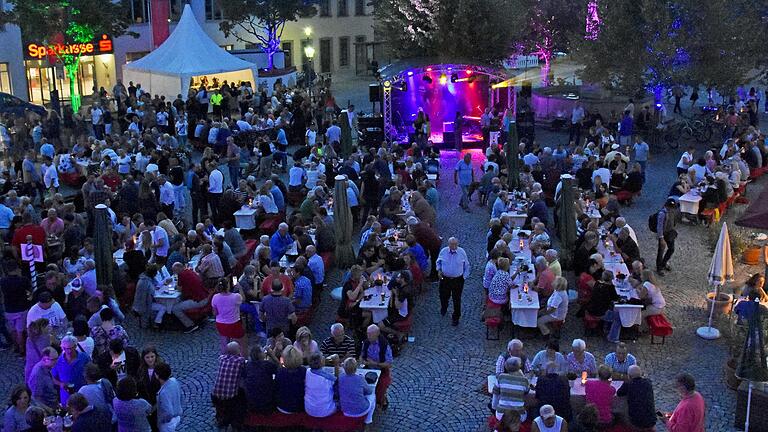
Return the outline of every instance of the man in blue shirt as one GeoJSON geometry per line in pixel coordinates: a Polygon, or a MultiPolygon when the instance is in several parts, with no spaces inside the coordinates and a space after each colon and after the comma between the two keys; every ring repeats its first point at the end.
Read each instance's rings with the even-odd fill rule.
{"type": "Polygon", "coordinates": [[[272,194],[275,204],[280,212],[284,212],[286,208],[285,197],[280,189],[277,185],[277,180],[279,180],[278,176],[273,174],[270,181],[271,185],[270,191],[272,194]]]}
{"type": "Polygon", "coordinates": [[[281,168],[284,173],[287,169],[287,155],[286,151],[288,146],[287,134],[286,136],[285,128],[282,125],[278,130],[275,142],[276,149],[273,153],[273,159],[276,161],[281,163],[281,168]]]}
{"type": "Polygon", "coordinates": [[[645,180],[646,167],[649,157],[649,148],[648,144],[644,142],[642,138],[638,134],[635,137],[635,143],[633,147],[635,154],[635,161],[640,164],[643,180],[645,180]]]}
{"type": "Polygon", "coordinates": [[[454,184],[460,185],[462,193],[461,199],[459,204],[463,210],[469,211],[469,187],[474,181],[474,173],[472,165],[472,157],[470,153],[464,155],[463,159],[457,163],[454,173],[454,184]]]}
{"type": "Polygon", "coordinates": [[[285,223],[281,223],[278,228],[278,229],[273,235],[270,240],[270,256],[272,261],[279,261],[293,243],[294,239],[288,232],[289,226],[285,223]]]}
{"type": "Polygon", "coordinates": [[[0,196],[0,235],[4,238],[6,237],[7,233],[11,226],[12,221],[15,214],[12,209],[5,205],[6,200],[5,196],[0,196]]]}
{"type": "Polygon", "coordinates": [[[324,279],[325,265],[321,256],[316,253],[316,249],[314,245],[308,245],[306,248],[307,265],[313,274],[314,284],[314,288],[317,296],[322,290],[324,279]]]}
{"type": "Polygon", "coordinates": [[[171,369],[168,363],[162,362],[156,366],[154,373],[161,385],[157,395],[157,419],[159,430],[165,432],[175,432],[177,427],[180,422],[182,413],[181,398],[181,389],[180,385],[176,379],[171,377],[171,369]]]}
{"type": "Polygon", "coordinates": [[[470,272],[470,264],[468,258],[464,249],[458,246],[458,241],[455,237],[451,237],[448,241],[448,246],[441,250],[436,263],[439,277],[439,291],[441,306],[441,315],[446,315],[449,300],[453,298],[453,306],[452,325],[457,327],[461,313],[461,296],[463,291],[464,283],[470,272]]]}
{"type": "Polygon", "coordinates": [[[289,275],[293,280],[294,285],[293,302],[296,312],[300,312],[308,310],[312,306],[313,288],[311,282],[307,277],[300,274],[294,267],[289,270],[289,275]]]}

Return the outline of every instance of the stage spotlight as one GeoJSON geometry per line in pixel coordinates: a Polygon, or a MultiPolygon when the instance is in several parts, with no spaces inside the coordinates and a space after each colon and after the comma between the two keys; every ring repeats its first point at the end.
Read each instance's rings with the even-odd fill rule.
{"type": "Polygon", "coordinates": [[[450,79],[452,83],[456,83],[459,80],[458,75],[457,73],[453,73],[450,78],[450,79]]]}
{"type": "Polygon", "coordinates": [[[392,86],[392,82],[389,80],[385,80],[383,83],[383,87],[388,89],[389,88],[392,86]]]}
{"type": "Polygon", "coordinates": [[[427,72],[431,72],[432,71],[432,67],[427,67],[426,70],[427,72]]]}
{"type": "Polygon", "coordinates": [[[473,71],[470,69],[466,69],[465,72],[468,75],[472,75],[473,71]]]}
{"type": "Polygon", "coordinates": [[[448,79],[446,75],[447,74],[443,74],[445,73],[441,74],[439,78],[439,82],[441,85],[445,85],[446,84],[448,79]]]}
{"type": "Polygon", "coordinates": [[[404,92],[407,91],[407,83],[404,81],[403,81],[396,84],[395,87],[397,89],[404,92]]]}
{"type": "Polygon", "coordinates": [[[428,84],[432,84],[433,83],[433,79],[428,75],[424,75],[422,79],[422,80],[428,84]]]}
{"type": "Polygon", "coordinates": [[[408,73],[407,71],[407,76],[411,77],[414,74],[413,71],[409,71],[408,73]]]}

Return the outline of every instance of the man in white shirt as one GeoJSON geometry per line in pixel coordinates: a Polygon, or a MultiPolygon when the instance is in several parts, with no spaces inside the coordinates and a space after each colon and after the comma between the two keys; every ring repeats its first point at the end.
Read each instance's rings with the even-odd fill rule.
{"type": "Polygon", "coordinates": [[[625,227],[628,229],[629,235],[638,245],[639,243],[636,234],[634,230],[626,221],[625,217],[618,217],[615,221],[616,230],[615,228],[614,233],[616,236],[621,229],[625,227]]]}
{"type": "Polygon", "coordinates": [[[155,264],[159,266],[164,266],[166,262],[169,249],[169,238],[166,230],[159,226],[157,226],[153,220],[147,220],[145,223],[147,230],[151,232],[152,240],[152,244],[151,248],[154,253],[155,264]]]}
{"type": "Polygon", "coordinates": [[[163,133],[169,132],[168,131],[168,120],[169,116],[167,112],[163,109],[159,110],[156,115],[156,120],[158,127],[159,130],[163,133]]]}
{"type": "Polygon", "coordinates": [[[174,188],[172,184],[166,180],[165,174],[158,177],[159,195],[159,200],[162,210],[168,218],[173,218],[174,213],[174,207],[175,199],[174,188]]]}
{"type": "Polygon", "coordinates": [[[680,159],[676,167],[677,169],[678,175],[683,174],[687,174],[689,168],[694,161],[694,146],[689,146],[687,150],[682,154],[680,159]]]}
{"type": "Polygon", "coordinates": [[[305,141],[306,145],[310,147],[314,146],[316,142],[317,132],[317,126],[313,123],[307,130],[305,134],[305,141]]]}
{"type": "Polygon", "coordinates": [[[38,303],[32,306],[27,313],[26,320],[27,328],[34,321],[41,318],[47,318],[50,326],[55,329],[66,329],[68,324],[66,315],[59,303],[54,300],[50,292],[42,289],[38,296],[38,303]]]}
{"type": "Polygon", "coordinates": [[[585,117],[585,113],[584,109],[578,101],[572,111],[571,120],[571,127],[569,133],[569,141],[572,141],[578,144],[580,141],[581,129],[582,123],[585,117]]]}
{"type": "Polygon", "coordinates": [[[244,132],[253,130],[252,129],[252,127],[248,122],[241,118],[242,119],[237,120],[236,124],[239,129],[244,132]]]}
{"type": "Polygon", "coordinates": [[[218,223],[219,219],[218,214],[218,209],[220,200],[223,193],[223,174],[218,168],[216,162],[210,162],[208,167],[209,173],[208,180],[209,184],[208,189],[208,201],[211,211],[210,215],[212,216],[214,223],[218,223]]]}
{"type": "Polygon", "coordinates": [[[306,178],[306,172],[301,163],[297,161],[294,165],[289,171],[289,184],[288,182],[289,191],[293,191],[296,192],[300,191],[306,178]]]}
{"type": "Polygon", "coordinates": [[[103,115],[103,111],[100,106],[100,102],[95,102],[91,110],[91,119],[93,128],[94,136],[99,140],[103,140],[104,130],[103,115]]]}

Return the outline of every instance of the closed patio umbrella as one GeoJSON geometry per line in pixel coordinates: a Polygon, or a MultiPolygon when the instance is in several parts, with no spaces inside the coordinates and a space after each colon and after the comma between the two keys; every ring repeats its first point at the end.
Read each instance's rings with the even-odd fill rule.
{"type": "Polygon", "coordinates": [[[707,326],[701,327],[697,329],[697,334],[704,339],[716,339],[720,337],[720,332],[712,326],[715,304],[719,294],[719,287],[734,279],[733,262],[727,225],[724,221],[718,241],[708,273],[708,283],[715,288],[714,296],[707,326]]]}
{"type": "Polygon", "coordinates": [[[334,221],[336,236],[336,245],[335,256],[337,266],[342,269],[347,268],[354,264],[355,260],[355,254],[352,245],[352,237],[353,223],[352,216],[347,196],[347,177],[343,175],[335,176],[333,209],[334,211],[334,221]]]}
{"type": "Polygon", "coordinates": [[[576,220],[574,208],[574,178],[570,175],[566,174],[561,176],[562,185],[559,198],[560,202],[558,208],[558,234],[561,244],[561,252],[560,257],[563,267],[570,270],[573,259],[574,248],[577,236],[576,229],[576,220]]]}
{"type": "Polygon", "coordinates": [[[94,213],[94,254],[96,269],[97,285],[107,285],[111,286],[112,282],[113,256],[111,252],[112,238],[112,226],[107,209],[107,205],[100,204],[95,207],[94,213]]]}
{"type": "Polygon", "coordinates": [[[505,149],[507,169],[507,182],[509,190],[511,191],[517,188],[519,177],[519,146],[516,122],[513,117],[509,123],[509,127],[505,149]]]}
{"type": "Polygon", "coordinates": [[[768,369],[766,365],[766,355],[764,343],[764,337],[762,325],[762,306],[756,302],[755,307],[755,311],[749,320],[747,333],[736,372],[736,376],[741,379],[748,381],[748,394],[746,411],[745,432],[749,432],[750,409],[753,386],[753,382],[764,382],[768,381],[768,369]]]}

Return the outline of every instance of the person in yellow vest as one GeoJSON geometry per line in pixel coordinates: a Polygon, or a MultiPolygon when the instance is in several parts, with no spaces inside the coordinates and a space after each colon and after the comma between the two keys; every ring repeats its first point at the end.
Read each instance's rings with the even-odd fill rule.
{"type": "Polygon", "coordinates": [[[210,102],[212,109],[213,115],[217,118],[221,118],[221,109],[222,107],[223,95],[216,89],[210,97],[210,102]]]}

